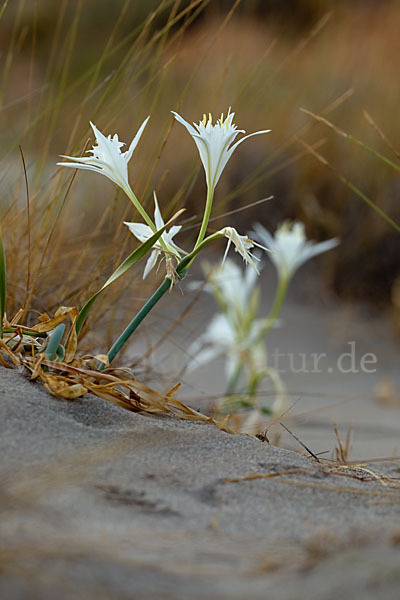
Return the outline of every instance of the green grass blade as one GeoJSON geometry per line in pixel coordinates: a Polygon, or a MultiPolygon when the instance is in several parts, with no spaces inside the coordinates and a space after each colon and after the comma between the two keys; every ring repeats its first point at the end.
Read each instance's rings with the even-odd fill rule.
{"type": "Polygon", "coordinates": [[[6,263],[4,247],[0,229],[0,337],[3,338],[3,320],[5,312],[6,298],[6,263]]]}
{"type": "Polygon", "coordinates": [[[157,241],[169,225],[182,211],[180,211],[174,215],[170,221],[166,224],[145,242],[141,245],[124,260],[112,274],[102,287],[87,301],[81,310],[77,318],[75,327],[78,336],[82,328],[89,312],[93,304],[97,298],[109,285],[115,281],[144,257],[145,255],[157,241]]]}

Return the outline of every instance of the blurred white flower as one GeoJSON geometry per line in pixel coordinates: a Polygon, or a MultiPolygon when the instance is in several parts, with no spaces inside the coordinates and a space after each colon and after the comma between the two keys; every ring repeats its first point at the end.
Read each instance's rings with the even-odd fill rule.
{"type": "MultiPolygon", "coordinates": [[[[188,349],[188,355],[192,357],[187,366],[189,371],[193,370],[212,361],[217,357],[221,355],[226,357],[225,369],[228,382],[242,364],[251,364],[253,361],[260,369],[260,351],[263,352],[263,345],[256,341],[260,326],[260,319],[254,320],[246,332],[240,330],[232,319],[227,314],[221,313],[213,317],[206,330],[191,345],[188,349]]],[[[266,367],[266,357],[263,366],[266,367]]]]}
{"type": "Polygon", "coordinates": [[[255,245],[259,245],[254,243],[249,237],[240,235],[233,227],[225,227],[216,233],[221,234],[228,238],[228,243],[224,255],[222,263],[224,265],[231,243],[233,243],[235,247],[235,252],[238,252],[246,263],[252,266],[255,271],[259,274],[256,264],[253,259],[259,260],[256,256],[252,255],[249,251],[255,245]]]}
{"type": "Polygon", "coordinates": [[[94,171],[104,175],[129,194],[130,188],[128,178],[128,163],[138,143],[149,118],[148,116],[142,124],[126,152],[121,152],[121,149],[126,143],[119,141],[117,134],[105,136],[99,131],[93,123],[90,123],[96,139],[97,144],[87,151],[93,155],[89,157],[73,157],[62,155],[62,158],[68,159],[73,162],[60,162],[56,164],[63,166],[94,171]]]}
{"type": "Polygon", "coordinates": [[[243,137],[231,146],[236,137],[239,133],[245,133],[244,129],[239,131],[233,122],[234,114],[229,107],[228,113],[225,120],[222,113],[221,118],[214,124],[211,114],[207,118],[205,114],[202,121],[197,124],[192,125],[186,121],[176,112],[172,111],[177,121],[184,125],[196,143],[205,172],[208,189],[212,191],[215,189],[223,170],[233,153],[240,143],[252,136],[269,132],[271,130],[264,130],[253,133],[243,137]]]}
{"type": "Polygon", "coordinates": [[[191,370],[209,362],[219,355],[226,355],[226,373],[228,380],[242,364],[246,364],[251,373],[260,372],[266,368],[266,357],[264,344],[260,339],[260,333],[266,324],[267,319],[256,319],[259,297],[258,290],[255,286],[256,272],[247,266],[244,271],[231,260],[227,258],[224,266],[212,267],[208,265],[203,265],[208,281],[205,287],[216,299],[223,313],[215,316],[206,329],[189,348],[188,352],[192,359],[187,367],[191,370]]]}
{"type": "MultiPolygon", "coordinates": [[[[152,270],[156,263],[160,254],[167,251],[178,259],[182,258],[181,255],[186,253],[174,243],[173,238],[181,229],[182,226],[173,225],[168,231],[163,232],[159,240],[154,245],[151,254],[147,261],[143,275],[143,279],[147,278],[148,273],[152,270]],[[163,243],[162,245],[160,240],[161,239],[163,243]]],[[[142,243],[147,241],[154,233],[153,229],[148,225],[141,223],[124,222],[128,227],[132,234],[142,243]]],[[[155,225],[157,230],[161,229],[165,224],[160,211],[156,194],[154,191],[154,201],[155,205],[154,218],[155,225]]]]}
{"type": "Polygon", "coordinates": [[[271,250],[269,256],[275,265],[280,278],[286,280],[290,279],[299,267],[309,259],[333,248],[339,244],[339,239],[335,238],[319,243],[308,241],[306,237],[304,224],[300,222],[285,222],[278,227],[273,237],[261,224],[254,225],[254,231],[255,237],[271,250]]]}
{"type": "MultiPolygon", "coordinates": [[[[257,274],[255,270],[251,268],[246,268],[244,272],[233,260],[227,258],[223,266],[212,266],[206,263],[202,265],[207,281],[204,290],[211,293],[217,301],[221,309],[225,312],[233,312],[241,316],[250,312],[252,303],[251,298],[257,278],[257,274]]],[[[193,282],[191,287],[196,289],[204,285],[200,282],[196,283],[193,282]]]]}

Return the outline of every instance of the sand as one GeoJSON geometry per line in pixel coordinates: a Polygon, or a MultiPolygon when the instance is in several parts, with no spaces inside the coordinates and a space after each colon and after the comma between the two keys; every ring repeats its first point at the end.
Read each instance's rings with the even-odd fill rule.
{"type": "MultiPolygon", "coordinates": [[[[375,480],[365,481],[326,472],[308,458],[243,435],[229,435],[212,426],[130,413],[90,395],[72,402],[51,397],[38,383],[31,383],[21,372],[0,369],[1,442],[0,597],[10,599],[204,599],[333,599],[350,597],[354,600],[397,599],[400,581],[400,489],[375,480]],[[286,475],[235,482],[228,480],[254,474],[271,474],[289,471],[286,475]]],[[[377,463],[372,469],[398,479],[400,475],[400,463],[377,463]]]]}

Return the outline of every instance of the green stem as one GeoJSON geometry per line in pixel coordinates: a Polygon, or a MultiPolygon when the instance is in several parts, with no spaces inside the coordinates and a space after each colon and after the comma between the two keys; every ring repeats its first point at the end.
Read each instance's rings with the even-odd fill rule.
{"type": "MultiPolygon", "coordinates": [[[[128,197],[131,201],[142,217],[146,224],[150,227],[154,234],[157,232],[157,227],[144,209],[133,191],[130,186],[123,188],[128,197]]],[[[169,250],[168,250],[167,246],[161,236],[159,239],[159,242],[163,249],[166,254],[170,254],[169,250]]]]}
{"type": "Polygon", "coordinates": [[[198,237],[195,244],[194,249],[197,249],[200,244],[204,239],[207,229],[212,207],[214,194],[214,188],[212,188],[207,190],[206,204],[202,222],[198,237]]]}
{"type": "Polygon", "coordinates": [[[249,383],[248,386],[248,394],[250,397],[254,397],[257,391],[257,389],[263,378],[264,378],[265,374],[263,372],[256,375],[255,375],[251,378],[249,383]]]}
{"type": "Polygon", "coordinates": [[[155,225],[137,198],[132,189],[128,186],[129,187],[124,187],[124,190],[134,206],[142,217],[146,223],[152,230],[155,233],[157,229],[155,225]]]}
{"type": "Polygon", "coordinates": [[[233,373],[229,379],[226,389],[225,394],[225,396],[229,396],[235,393],[235,389],[238,382],[243,369],[243,364],[244,363],[240,362],[233,373]]]}
{"type": "MultiPolygon", "coordinates": [[[[118,338],[107,354],[110,364],[112,361],[122,348],[147,315],[159,301],[166,292],[171,288],[172,280],[170,277],[165,277],[163,282],[143,306],[126,328],[118,338]]],[[[186,270],[178,265],[176,272],[181,280],[186,275],[186,270]]],[[[102,370],[106,367],[102,363],[99,368],[102,370]]]]}
{"type": "Polygon", "coordinates": [[[274,301],[268,317],[267,316],[268,325],[261,330],[259,338],[264,337],[270,330],[273,326],[276,320],[280,313],[282,306],[283,302],[285,298],[289,282],[289,277],[279,277],[278,285],[274,301]]]}
{"type": "MultiPolygon", "coordinates": [[[[163,282],[136,315],[119,337],[108,352],[109,363],[113,362],[112,361],[119,352],[129,338],[134,332],[147,315],[171,286],[172,280],[168,277],[166,277],[163,282]]],[[[100,365],[100,370],[104,370],[105,364],[100,365]]]]}

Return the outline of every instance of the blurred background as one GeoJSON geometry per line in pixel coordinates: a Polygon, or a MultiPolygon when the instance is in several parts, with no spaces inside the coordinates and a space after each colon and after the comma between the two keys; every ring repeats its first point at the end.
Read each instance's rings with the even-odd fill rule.
{"type": "MultiPolygon", "coordinates": [[[[206,186],[193,141],[173,120],[170,110],[176,110],[189,121],[198,121],[206,111],[216,116],[232,107],[237,125],[248,132],[269,127],[273,132],[244,144],[232,158],[217,189],[214,217],[245,206],[249,208],[215,222],[218,227],[231,223],[245,233],[257,219],[270,229],[286,218],[304,220],[308,235],[317,241],[336,236],[342,240],[338,249],[319,258],[318,284],[342,300],[361,300],[377,310],[388,309],[395,324],[400,322],[400,234],[366,204],[348,185],[355,187],[394,221],[400,223],[400,172],[299,110],[303,108],[319,114],[399,165],[399,133],[398,104],[400,83],[398,75],[400,12],[398,1],[384,0],[286,0],[194,0],[83,0],[3,0],[0,5],[0,123],[1,127],[0,162],[1,215],[8,258],[9,286],[8,313],[16,312],[29,294],[31,309],[52,311],[61,304],[79,306],[132,247],[132,239],[120,223],[137,218],[125,198],[104,179],[81,171],[71,186],[71,170],[56,168],[58,155],[81,153],[90,134],[88,123],[91,119],[104,133],[117,133],[128,144],[146,115],[152,116],[130,166],[133,190],[151,210],[152,190],[156,188],[165,217],[185,205],[187,238],[194,234],[193,224],[201,214],[206,186]],[[27,168],[30,202],[29,240],[24,174],[18,145],[22,148],[27,168]],[[251,207],[255,202],[272,195],[275,199],[251,207]],[[328,166],[310,152],[310,147],[328,162],[328,166]]],[[[109,306],[124,307],[127,281],[110,292],[105,304],[99,304],[94,320],[112,316],[109,306]]],[[[145,295],[136,289],[135,301],[140,303],[145,295]]]]}

